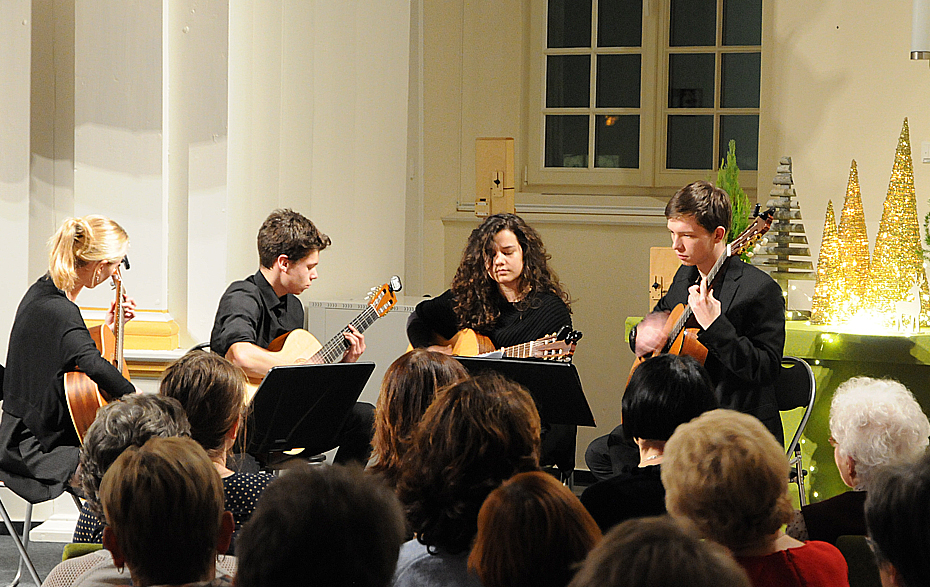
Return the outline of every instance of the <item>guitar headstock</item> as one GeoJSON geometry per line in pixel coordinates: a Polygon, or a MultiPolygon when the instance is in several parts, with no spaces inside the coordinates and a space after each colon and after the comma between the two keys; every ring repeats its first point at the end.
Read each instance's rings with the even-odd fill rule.
{"type": "Polygon", "coordinates": [[[402,284],[400,278],[395,275],[388,282],[377,288],[373,288],[367,297],[369,306],[373,308],[379,317],[386,315],[397,302],[396,292],[402,290],[402,284]]]}
{"type": "Polygon", "coordinates": [[[757,205],[753,220],[747,228],[728,245],[728,256],[736,256],[741,254],[756,244],[770,228],[774,218],[775,208],[772,207],[760,214],[758,211],[759,206],[757,205]]]}
{"type": "Polygon", "coordinates": [[[532,356],[536,358],[566,362],[570,362],[574,353],[577,342],[581,339],[583,333],[573,330],[569,326],[564,326],[557,332],[537,340],[532,343],[532,356]]]}

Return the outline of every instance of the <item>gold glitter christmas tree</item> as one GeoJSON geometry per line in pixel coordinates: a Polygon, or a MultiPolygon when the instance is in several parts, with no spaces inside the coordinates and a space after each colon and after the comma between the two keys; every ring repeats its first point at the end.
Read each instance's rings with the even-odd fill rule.
{"type": "Polygon", "coordinates": [[[919,285],[920,295],[920,321],[922,326],[930,325],[930,292],[923,264],[922,251],[916,207],[916,199],[908,126],[906,117],[897,146],[893,168],[872,259],[868,301],[873,309],[893,319],[896,303],[907,300],[910,291],[916,281],[919,285]]]}
{"type": "Polygon", "coordinates": [[[838,282],[841,278],[841,260],[840,247],[832,202],[830,199],[828,203],[817,267],[817,275],[812,302],[811,324],[826,324],[833,321],[833,309],[831,305],[831,297],[839,292],[838,282]]]}
{"type": "Polygon", "coordinates": [[[832,318],[841,321],[849,319],[862,307],[868,292],[870,274],[869,243],[865,222],[856,162],[852,159],[842,214],[837,234],[839,243],[839,274],[837,278],[837,288],[831,298],[832,318]]]}

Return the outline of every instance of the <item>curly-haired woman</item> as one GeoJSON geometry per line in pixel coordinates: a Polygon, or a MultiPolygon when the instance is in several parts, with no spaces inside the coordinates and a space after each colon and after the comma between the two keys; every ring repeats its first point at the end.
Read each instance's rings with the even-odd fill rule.
{"type": "Polygon", "coordinates": [[[571,324],[569,296],[548,264],[550,258],[538,233],[515,214],[497,214],[489,217],[471,233],[450,290],[438,297],[419,303],[407,326],[408,339],[415,348],[438,346],[437,350],[447,350],[442,346],[459,331],[468,328],[491,339],[496,348],[525,343],[555,332],[563,326],[571,324]]]}
{"type": "MultiPolygon", "coordinates": [[[[450,353],[449,341],[459,330],[470,329],[490,339],[495,348],[518,345],[539,339],[572,324],[569,296],[548,264],[550,257],[538,233],[516,214],[496,214],[489,217],[471,233],[450,289],[438,297],[420,302],[408,320],[407,333],[412,346],[450,353]]],[[[543,423],[542,464],[556,464],[561,471],[574,470],[576,427],[543,423]]]]}

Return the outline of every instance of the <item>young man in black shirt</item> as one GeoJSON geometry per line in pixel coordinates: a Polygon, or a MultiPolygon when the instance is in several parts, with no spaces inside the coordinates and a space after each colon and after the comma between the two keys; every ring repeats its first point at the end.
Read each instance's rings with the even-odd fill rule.
{"type": "MultiPolygon", "coordinates": [[[[319,231],[309,219],[292,210],[280,209],[271,213],[259,230],[258,241],[260,268],[254,275],[231,284],[221,298],[215,319],[210,344],[212,350],[239,366],[251,377],[263,378],[272,367],[288,364],[282,356],[266,349],[274,339],[295,329],[304,327],[304,312],[302,304],[296,296],[306,290],[316,278],[320,252],[332,243],[330,238],[319,231]]],[[[340,448],[335,462],[359,461],[364,467],[370,453],[374,409],[371,404],[358,402],[353,408],[336,442],[340,448]]],[[[356,362],[365,349],[364,336],[350,325],[345,335],[348,346],[341,362],[356,362]]]]}

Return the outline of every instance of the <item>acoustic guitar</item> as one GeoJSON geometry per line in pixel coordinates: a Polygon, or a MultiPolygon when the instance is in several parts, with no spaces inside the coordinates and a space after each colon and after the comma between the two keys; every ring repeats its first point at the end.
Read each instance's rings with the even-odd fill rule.
{"type": "MultiPolygon", "coordinates": [[[[635,359],[630,371],[630,376],[641,363],[652,356],[664,353],[678,354],[691,356],[703,364],[706,359],[708,351],[698,340],[699,327],[689,327],[689,321],[693,316],[691,308],[686,304],[678,304],[669,315],[663,328],[668,340],[662,349],[635,359]]],[[[726,246],[726,250],[717,260],[707,275],[707,282],[714,286],[720,269],[729,258],[739,255],[757,243],[769,229],[773,221],[775,211],[773,207],[760,214],[758,203],[753,215],[753,222],[733,241],[726,246]]]]}
{"type": "Polygon", "coordinates": [[[513,358],[534,358],[567,362],[571,361],[577,342],[582,338],[582,332],[572,330],[567,324],[557,332],[529,342],[497,349],[489,338],[470,329],[463,329],[442,345],[451,347],[452,354],[458,356],[475,356],[501,350],[504,357],[513,358]]]}
{"type": "MultiPolygon", "coordinates": [[[[278,337],[271,342],[267,350],[276,354],[282,364],[295,364],[308,363],[323,364],[334,363],[341,359],[349,345],[342,333],[349,332],[348,325],[323,345],[308,331],[301,329],[295,329],[278,337]]],[[[374,288],[367,298],[367,307],[349,323],[362,333],[379,318],[387,314],[397,302],[396,293],[402,289],[401,279],[395,275],[389,281],[378,288],[374,288]]],[[[251,401],[263,377],[250,377],[246,385],[247,401],[251,401]]]]}
{"type": "MultiPolygon", "coordinates": [[[[82,444],[87,430],[94,421],[97,410],[112,399],[89,377],[82,371],[73,371],[64,374],[64,385],[66,400],[70,416],[80,441],[82,444]]],[[[125,319],[123,305],[125,294],[122,284],[120,268],[118,267],[111,279],[111,286],[115,291],[115,318],[112,331],[105,323],[90,329],[90,334],[102,356],[122,373],[125,378],[129,380],[129,372],[123,357],[125,319]]],[[[128,267],[128,261],[124,259],[123,263],[128,267]]]]}

